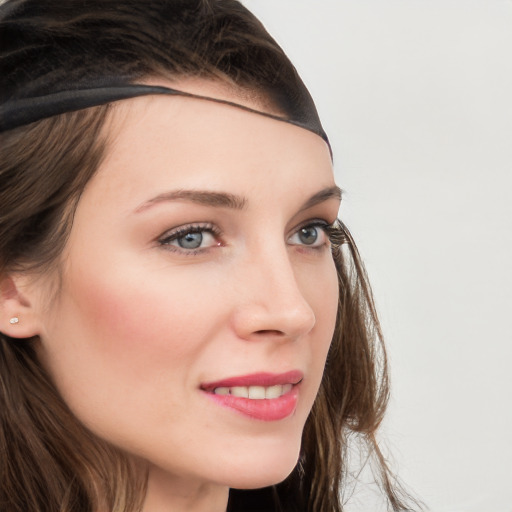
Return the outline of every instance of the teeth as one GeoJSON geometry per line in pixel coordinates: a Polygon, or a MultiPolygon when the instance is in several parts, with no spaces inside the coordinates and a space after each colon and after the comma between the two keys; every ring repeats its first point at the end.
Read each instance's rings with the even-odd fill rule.
{"type": "Polygon", "coordinates": [[[249,398],[248,389],[249,388],[245,387],[240,386],[238,387],[234,387],[230,388],[230,394],[237,397],[248,398],[249,398]]]}
{"type": "Polygon", "coordinates": [[[283,393],[283,386],[281,385],[277,385],[266,388],[265,393],[265,397],[268,399],[276,398],[280,397],[283,393]]]}
{"type": "Polygon", "coordinates": [[[237,386],[229,388],[230,387],[219,387],[214,389],[214,394],[221,395],[231,395],[236,397],[247,398],[258,400],[265,399],[273,399],[278,398],[292,390],[292,384],[286,384],[284,385],[276,385],[268,387],[258,386],[237,386]]]}
{"type": "Polygon", "coordinates": [[[265,387],[261,386],[252,386],[248,388],[248,394],[249,398],[254,399],[262,399],[266,398],[265,387]]]}
{"type": "Polygon", "coordinates": [[[287,385],[283,385],[283,389],[282,394],[285,394],[292,390],[292,386],[293,388],[292,384],[285,384],[287,385]]]}

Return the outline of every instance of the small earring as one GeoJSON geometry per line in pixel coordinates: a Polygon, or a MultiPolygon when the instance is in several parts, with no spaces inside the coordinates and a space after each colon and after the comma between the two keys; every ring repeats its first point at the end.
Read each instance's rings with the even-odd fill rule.
{"type": "Polygon", "coordinates": [[[10,324],[15,324],[19,323],[19,318],[17,317],[13,317],[9,320],[10,324]]]}

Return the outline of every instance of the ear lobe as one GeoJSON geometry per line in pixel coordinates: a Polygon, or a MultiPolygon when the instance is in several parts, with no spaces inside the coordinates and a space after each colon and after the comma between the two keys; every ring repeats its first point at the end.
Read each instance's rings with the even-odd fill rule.
{"type": "Polygon", "coordinates": [[[38,316],[28,295],[24,291],[23,283],[28,279],[24,276],[13,276],[5,275],[0,275],[0,331],[6,335],[13,338],[29,338],[39,334],[39,325],[38,316]]]}

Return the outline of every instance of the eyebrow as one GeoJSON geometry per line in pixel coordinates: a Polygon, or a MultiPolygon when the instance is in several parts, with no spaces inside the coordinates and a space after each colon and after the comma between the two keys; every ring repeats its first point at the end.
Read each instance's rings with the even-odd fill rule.
{"type": "MultiPolygon", "coordinates": [[[[163,193],[143,203],[135,209],[135,214],[146,210],[152,206],[159,203],[173,201],[187,201],[203,205],[220,208],[227,208],[237,210],[243,210],[247,203],[247,199],[243,197],[229,193],[197,190],[188,190],[181,189],[163,193]]],[[[326,201],[330,199],[336,199],[341,200],[342,194],[342,190],[337,186],[331,186],[323,189],[313,195],[301,206],[300,211],[309,209],[318,204],[326,201]]]]}
{"type": "Polygon", "coordinates": [[[243,210],[247,202],[245,198],[232,194],[223,192],[204,191],[198,190],[184,190],[182,189],[163,193],[147,201],[135,209],[136,213],[143,211],[152,206],[161,202],[176,201],[182,200],[214,207],[228,208],[238,210],[243,210]]]}
{"type": "Polygon", "coordinates": [[[309,209],[318,204],[326,201],[332,199],[336,199],[341,201],[342,197],[342,189],[337,186],[331,186],[323,189],[316,193],[306,201],[300,209],[300,211],[309,209]]]}

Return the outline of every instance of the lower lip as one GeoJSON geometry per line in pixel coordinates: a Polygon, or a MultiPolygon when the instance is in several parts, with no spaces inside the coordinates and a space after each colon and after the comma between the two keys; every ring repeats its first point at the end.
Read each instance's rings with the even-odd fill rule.
{"type": "Polygon", "coordinates": [[[292,415],[296,408],[298,397],[298,385],[294,385],[292,389],[287,393],[278,398],[272,399],[260,399],[260,400],[238,397],[230,395],[217,395],[213,393],[207,393],[210,398],[218,404],[225,407],[230,408],[250,418],[265,421],[275,421],[282,420],[292,415]]]}

